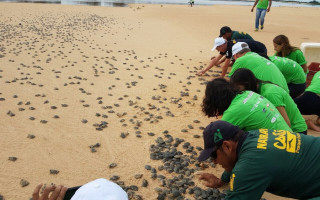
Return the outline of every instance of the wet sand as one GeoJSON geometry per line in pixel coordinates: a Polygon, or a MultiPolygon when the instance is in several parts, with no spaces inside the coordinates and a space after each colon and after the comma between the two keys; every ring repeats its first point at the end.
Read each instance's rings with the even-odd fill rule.
{"type": "MultiPolygon", "coordinates": [[[[255,13],[250,12],[251,7],[243,6],[196,6],[192,8],[178,5],[132,5],[122,8],[10,3],[0,3],[0,39],[0,131],[1,135],[0,194],[6,199],[29,199],[37,183],[56,184],[63,184],[70,187],[80,185],[97,178],[111,178],[128,188],[131,195],[136,199],[154,199],[168,188],[160,186],[171,181],[173,186],[181,184],[174,179],[182,180],[187,194],[192,187],[206,188],[195,178],[200,171],[212,172],[220,175],[222,171],[221,167],[212,168],[212,163],[199,164],[195,159],[202,147],[202,129],[216,118],[207,118],[200,110],[206,82],[219,74],[220,68],[215,68],[205,76],[199,78],[194,74],[209,62],[209,58],[218,53],[210,51],[222,25],[228,25],[235,30],[248,32],[255,39],[267,45],[269,56],[273,54],[272,39],[279,34],[286,34],[293,45],[300,46],[300,42],[319,42],[319,8],[298,8],[276,7],[266,16],[264,31],[254,32],[254,21],[255,13]],[[164,156],[176,156],[166,165],[158,158],[164,156]],[[182,167],[184,161],[188,162],[187,166],[182,167]]],[[[194,195],[179,193],[187,198],[194,199],[194,195]]],[[[266,199],[282,199],[267,194],[266,199]]],[[[320,134],[309,130],[309,134],[319,136],[320,134]]]]}

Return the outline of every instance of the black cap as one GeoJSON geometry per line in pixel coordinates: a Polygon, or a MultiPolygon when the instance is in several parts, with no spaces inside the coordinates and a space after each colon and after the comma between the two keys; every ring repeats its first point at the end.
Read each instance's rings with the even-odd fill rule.
{"type": "Polygon", "coordinates": [[[220,33],[219,37],[221,37],[226,33],[232,32],[231,28],[227,26],[225,26],[220,29],[220,33]]]}
{"type": "Polygon", "coordinates": [[[205,129],[203,133],[204,143],[204,149],[200,154],[198,158],[199,161],[204,161],[208,159],[212,153],[218,149],[218,147],[222,145],[223,141],[228,140],[234,137],[240,130],[239,126],[235,126],[230,123],[225,121],[219,120],[220,121],[211,122],[205,129]]]}

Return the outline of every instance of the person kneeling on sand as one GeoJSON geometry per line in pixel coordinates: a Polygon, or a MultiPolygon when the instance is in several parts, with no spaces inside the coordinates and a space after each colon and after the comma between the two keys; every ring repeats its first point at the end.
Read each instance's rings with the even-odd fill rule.
{"type": "Polygon", "coordinates": [[[225,198],[227,200],[243,199],[254,200],[260,200],[265,190],[266,191],[280,196],[298,199],[320,199],[320,138],[304,135],[283,130],[274,130],[262,129],[245,132],[238,127],[224,121],[216,121],[209,124],[205,129],[203,133],[204,143],[204,149],[197,160],[204,161],[211,158],[215,164],[220,164],[226,171],[230,173],[229,180],[221,180],[212,174],[206,173],[201,174],[199,179],[204,180],[207,187],[216,188],[220,187],[229,182],[230,186],[225,198]]]}
{"type": "Polygon", "coordinates": [[[295,61],[301,66],[306,74],[308,73],[307,65],[307,62],[303,53],[298,47],[291,46],[291,45],[287,36],[283,35],[277,35],[273,40],[274,50],[276,51],[275,55],[281,57],[285,57],[295,61]]]}
{"type": "Polygon", "coordinates": [[[209,65],[204,69],[197,72],[197,75],[202,75],[204,74],[214,66],[217,65],[225,55],[226,59],[222,68],[222,73],[221,75],[222,79],[226,74],[230,63],[231,63],[232,53],[232,49],[234,45],[238,42],[244,42],[248,45],[252,52],[261,53],[267,54],[267,50],[264,44],[250,39],[239,39],[235,40],[227,41],[220,37],[219,37],[215,39],[214,46],[212,49],[213,52],[216,49],[221,53],[216,57],[210,61],[209,65]]]}
{"type": "MultiPolygon", "coordinates": [[[[223,26],[220,30],[220,34],[219,37],[221,37],[227,41],[234,40],[243,39],[254,40],[248,33],[244,32],[240,32],[231,30],[231,28],[227,26],[223,26]]],[[[225,62],[226,59],[225,56],[223,58],[219,60],[219,62],[215,65],[219,67],[220,67],[220,64],[224,62],[225,62]]],[[[229,65],[232,65],[234,61],[232,58],[231,61],[229,65]]],[[[212,57],[211,60],[214,58],[216,57],[212,57]]]]}
{"type": "Polygon", "coordinates": [[[246,131],[255,130],[260,128],[264,128],[278,130],[285,130],[292,131],[284,119],[276,108],[269,100],[262,96],[252,91],[240,91],[235,88],[226,80],[222,78],[218,78],[208,82],[206,87],[205,94],[202,105],[202,110],[208,117],[221,116],[223,120],[238,126],[242,129],[246,131]]]}
{"type": "Polygon", "coordinates": [[[311,119],[310,121],[310,119],[306,121],[309,128],[314,130],[320,132],[320,71],[314,75],[314,76],[311,82],[311,83],[302,95],[298,97],[294,100],[298,107],[300,111],[303,115],[317,115],[318,117],[315,124],[311,119]]]}
{"type": "Polygon", "coordinates": [[[298,108],[294,101],[284,89],[276,85],[269,82],[260,80],[256,78],[252,72],[248,69],[240,68],[232,75],[230,81],[231,85],[238,89],[242,91],[247,90],[253,91],[261,95],[269,100],[277,109],[293,132],[299,132],[297,133],[307,134],[307,125],[298,108]]]}
{"type": "Polygon", "coordinates": [[[287,92],[289,93],[289,91],[287,83],[285,78],[277,66],[274,64],[269,60],[252,51],[250,46],[244,42],[239,42],[232,46],[232,54],[233,56],[236,60],[229,74],[228,73],[228,77],[231,77],[236,70],[240,68],[246,68],[252,71],[256,78],[257,78],[264,81],[269,81],[281,87],[287,92]]]}
{"type": "Polygon", "coordinates": [[[107,200],[105,199],[114,200],[128,200],[127,193],[117,184],[105,179],[101,178],[90,182],[80,187],[69,188],[69,189],[63,186],[58,186],[52,185],[45,188],[42,195],[39,194],[43,184],[39,184],[35,189],[32,196],[32,200],[70,200],[107,200]]]}

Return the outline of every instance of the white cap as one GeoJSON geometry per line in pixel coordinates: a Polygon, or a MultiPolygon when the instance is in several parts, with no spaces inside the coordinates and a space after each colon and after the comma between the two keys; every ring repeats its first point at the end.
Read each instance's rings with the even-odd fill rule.
{"type": "Polygon", "coordinates": [[[214,46],[211,50],[212,51],[214,51],[217,47],[222,45],[226,43],[226,41],[221,37],[219,37],[215,39],[214,46]]]}
{"type": "Polygon", "coordinates": [[[128,200],[128,197],[126,192],[118,185],[112,182],[102,178],[101,178],[90,182],[80,187],[76,192],[71,199],[72,200],[128,200]]]}
{"type": "Polygon", "coordinates": [[[239,52],[244,49],[249,49],[250,51],[250,49],[247,43],[243,42],[237,42],[237,43],[233,45],[232,50],[232,56],[233,56],[239,52]]]}

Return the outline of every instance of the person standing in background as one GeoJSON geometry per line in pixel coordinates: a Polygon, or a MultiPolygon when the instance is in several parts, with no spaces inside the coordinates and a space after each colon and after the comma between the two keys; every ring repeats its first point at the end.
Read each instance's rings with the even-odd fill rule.
{"type": "Polygon", "coordinates": [[[189,3],[192,8],[194,5],[194,0],[189,0],[189,3]]]}
{"type": "Polygon", "coordinates": [[[260,29],[262,30],[264,27],[264,19],[267,11],[268,12],[269,12],[272,4],[272,0],[255,0],[255,2],[251,10],[252,13],[253,11],[255,6],[257,5],[256,13],[255,24],[255,31],[258,31],[259,29],[259,19],[260,21],[260,29]]]}

